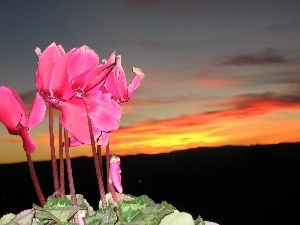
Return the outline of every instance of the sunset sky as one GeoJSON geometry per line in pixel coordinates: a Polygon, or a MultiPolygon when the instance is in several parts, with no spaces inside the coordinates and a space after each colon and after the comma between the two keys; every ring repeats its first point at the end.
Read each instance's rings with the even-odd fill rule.
{"type": "MultiPolygon", "coordinates": [[[[37,46],[43,50],[53,42],[60,44],[68,51],[72,48],[87,45],[96,51],[101,58],[108,58],[113,51],[122,55],[122,64],[129,82],[132,78],[131,67],[139,67],[147,75],[128,103],[122,105],[123,112],[119,130],[112,133],[111,140],[111,151],[120,155],[127,155],[143,153],[149,154],[179,150],[202,146],[245,145],[300,141],[300,2],[296,0],[292,1],[260,0],[245,1],[229,0],[225,1],[213,0],[178,1],[168,0],[137,0],[87,1],[65,0],[42,1],[2,0],[0,6],[0,86],[12,86],[21,96],[29,109],[35,93],[35,72],[38,60],[34,50],[37,46]]],[[[4,125],[0,123],[0,163],[20,162],[26,160],[20,137],[9,135],[4,125]]],[[[48,123],[46,117],[43,122],[30,132],[38,147],[32,156],[34,160],[49,160],[50,155],[47,129],[48,123]]],[[[71,149],[71,156],[92,155],[89,145],[71,149]]]]}

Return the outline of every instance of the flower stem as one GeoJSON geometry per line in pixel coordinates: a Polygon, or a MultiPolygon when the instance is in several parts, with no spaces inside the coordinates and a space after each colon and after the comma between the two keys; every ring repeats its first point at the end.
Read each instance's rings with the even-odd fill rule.
{"type": "Polygon", "coordinates": [[[75,189],[74,184],[72,171],[71,160],[69,150],[69,145],[68,132],[65,128],[64,130],[65,148],[66,162],[67,170],[69,185],[70,192],[72,203],[73,206],[77,206],[77,201],[75,189]]]}
{"type": "Polygon", "coordinates": [[[39,200],[42,207],[44,206],[46,202],[43,194],[38,181],[34,167],[33,162],[31,158],[31,156],[30,154],[26,154],[27,158],[27,160],[31,176],[36,192],[39,200]]]}
{"type": "Polygon", "coordinates": [[[91,120],[89,116],[87,116],[88,120],[88,123],[90,135],[91,144],[93,156],[95,167],[97,178],[99,188],[100,196],[102,202],[102,206],[103,208],[107,208],[107,202],[106,200],[104,187],[102,173],[101,173],[99,160],[96,151],[96,147],[94,139],[93,129],[92,128],[92,124],[91,120]]]}
{"type": "Polygon", "coordinates": [[[60,173],[60,177],[59,175],[60,181],[60,193],[61,197],[65,197],[65,185],[64,168],[64,164],[63,149],[62,132],[62,125],[63,124],[59,123],[59,153],[60,167],[59,165],[60,173]]]}
{"type": "MultiPolygon", "coordinates": [[[[51,157],[52,165],[53,175],[54,185],[55,193],[59,193],[59,183],[58,176],[57,163],[55,154],[54,137],[53,120],[53,108],[49,103],[49,131],[50,139],[51,157]]],[[[55,196],[59,197],[58,195],[55,196]]]]}
{"type": "Polygon", "coordinates": [[[97,145],[97,152],[100,168],[101,174],[103,177],[103,165],[102,160],[101,149],[101,145],[97,145]]]}
{"type": "Polygon", "coordinates": [[[106,163],[107,177],[107,181],[108,189],[112,195],[113,200],[117,203],[119,202],[116,194],[115,188],[112,182],[110,171],[110,155],[109,142],[106,147],[106,163]]]}

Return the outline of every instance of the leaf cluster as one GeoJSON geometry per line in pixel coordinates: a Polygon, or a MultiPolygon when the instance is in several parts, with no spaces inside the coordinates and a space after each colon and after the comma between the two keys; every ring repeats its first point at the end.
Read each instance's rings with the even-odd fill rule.
{"type": "Polygon", "coordinates": [[[95,211],[84,198],[83,196],[78,194],[77,197],[78,206],[73,206],[70,196],[66,196],[66,198],[48,198],[47,202],[44,207],[40,207],[34,204],[32,209],[25,210],[16,215],[12,214],[12,213],[4,215],[0,220],[0,225],[50,225],[54,224],[61,225],[73,225],[80,224],[78,217],[79,213],[84,213],[85,217],[83,217],[81,221],[86,225],[166,225],[170,224],[175,225],[179,224],[194,225],[205,225],[205,223],[200,216],[194,221],[191,215],[187,213],[177,211],[176,208],[166,202],[164,202],[157,204],[151,199],[145,195],[138,197],[122,194],[118,194],[119,203],[114,202],[110,194],[106,195],[108,206],[107,208],[103,208],[100,200],[99,209],[95,211]]]}

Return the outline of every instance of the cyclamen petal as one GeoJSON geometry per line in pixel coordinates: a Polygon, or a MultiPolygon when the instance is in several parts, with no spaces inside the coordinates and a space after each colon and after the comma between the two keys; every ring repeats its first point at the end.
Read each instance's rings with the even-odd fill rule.
{"type": "Polygon", "coordinates": [[[78,210],[77,215],[78,213],[78,225],[85,225],[85,223],[83,219],[83,218],[87,216],[88,213],[87,210],[78,210]]]}
{"type": "Polygon", "coordinates": [[[15,98],[14,92],[11,88],[2,86],[0,88],[0,100],[1,98],[0,105],[0,120],[5,126],[10,134],[16,134],[16,128],[21,121],[22,115],[23,117],[24,112],[20,106],[19,102],[15,98]]]}
{"type": "MultiPolygon", "coordinates": [[[[12,88],[8,87],[0,87],[0,120],[7,128],[9,133],[14,135],[18,135],[22,138],[24,151],[28,154],[31,154],[36,148],[36,146],[29,134],[29,126],[28,128],[26,113],[24,105],[20,97],[12,88]]],[[[41,121],[40,117],[33,114],[32,121],[30,125],[35,125],[41,121]]],[[[37,106],[32,107],[36,108],[37,106]]]]}
{"type": "Polygon", "coordinates": [[[115,61],[115,55],[113,52],[112,54],[108,60],[103,64],[94,65],[87,69],[83,72],[72,78],[70,81],[72,85],[73,94],[78,97],[82,97],[83,95],[99,85],[101,86],[105,83],[105,79],[112,69],[114,65],[115,61]]]}
{"type": "Polygon", "coordinates": [[[132,70],[136,75],[135,75],[130,83],[129,87],[128,88],[128,95],[129,99],[131,97],[133,93],[139,85],[142,80],[145,76],[141,69],[133,67],[132,70]]]}
{"type": "Polygon", "coordinates": [[[43,119],[45,114],[46,108],[45,102],[41,96],[37,93],[34,100],[30,113],[29,118],[27,123],[27,127],[30,129],[31,129],[41,122],[43,119]]]}
{"type": "Polygon", "coordinates": [[[115,66],[115,53],[113,52],[108,60],[105,60],[105,64],[99,64],[95,69],[91,75],[89,74],[87,77],[89,80],[85,88],[85,92],[87,92],[99,85],[100,83],[104,84],[105,80],[105,79],[115,66]]]}
{"type": "Polygon", "coordinates": [[[110,175],[113,183],[118,192],[121,193],[123,192],[123,190],[121,182],[121,175],[120,162],[120,158],[118,156],[114,155],[112,155],[110,159],[110,175]]]}
{"type": "Polygon", "coordinates": [[[92,67],[97,65],[99,62],[99,58],[97,54],[91,49],[87,46],[83,46],[79,48],[78,48],[74,54],[72,56],[69,62],[68,68],[67,73],[68,71],[69,78],[70,80],[75,77],[79,75],[92,67]]]}
{"type": "Polygon", "coordinates": [[[111,95],[108,93],[104,94],[98,95],[87,95],[84,99],[85,102],[87,106],[87,111],[94,125],[102,131],[106,132],[118,129],[122,111],[121,108],[118,103],[111,99],[111,95]]]}
{"type": "Polygon", "coordinates": [[[97,145],[107,146],[109,142],[110,137],[110,133],[112,132],[105,132],[103,131],[97,141],[97,145]]]}
{"type": "Polygon", "coordinates": [[[53,68],[51,75],[50,81],[48,85],[49,85],[50,92],[52,96],[56,96],[57,98],[61,99],[68,90],[70,87],[69,78],[67,72],[68,64],[70,60],[70,59],[76,50],[76,48],[73,48],[67,53],[57,62],[53,68]]]}
{"type": "Polygon", "coordinates": [[[14,99],[18,102],[20,110],[21,110],[22,115],[20,120],[19,123],[22,124],[22,125],[27,127],[27,118],[25,106],[21,98],[15,90],[10,87],[7,88],[11,91],[11,95],[12,94],[14,99]]]}
{"type": "Polygon", "coordinates": [[[34,152],[37,146],[36,145],[33,141],[29,133],[29,131],[27,127],[20,127],[22,128],[18,128],[17,131],[18,135],[20,135],[23,141],[23,147],[24,151],[28,154],[30,154],[34,152]]]}
{"type": "Polygon", "coordinates": [[[121,57],[119,54],[116,59],[116,65],[108,76],[105,83],[107,88],[108,92],[110,92],[114,98],[116,98],[118,102],[123,103],[121,102],[126,102],[128,99],[128,94],[126,78],[125,74],[121,65],[121,57]]]}
{"type": "Polygon", "coordinates": [[[145,76],[143,72],[139,69],[137,68],[133,68],[133,72],[136,74],[132,80],[128,88],[127,86],[126,77],[123,69],[121,65],[121,56],[116,57],[116,65],[108,76],[106,80],[105,85],[104,91],[109,92],[110,92],[115,99],[120,103],[127,102],[132,95],[134,91],[138,86],[144,77],[145,76]]]}
{"type": "MultiPolygon", "coordinates": [[[[70,132],[73,137],[74,138],[80,142],[86,144],[91,144],[90,137],[88,123],[86,108],[86,107],[82,99],[74,98],[70,99],[72,100],[66,101],[60,101],[59,106],[60,109],[62,113],[62,117],[61,117],[60,121],[65,128],[70,132]]],[[[102,133],[101,132],[97,127],[93,126],[93,130],[94,136],[98,136],[102,133]]]]}
{"type": "Polygon", "coordinates": [[[54,67],[61,59],[64,54],[64,51],[61,46],[57,46],[56,43],[52,43],[51,45],[46,48],[44,52],[40,55],[36,75],[36,85],[39,91],[41,90],[42,91],[47,93],[50,91],[50,87],[49,87],[52,77],[51,75],[54,67]]]}

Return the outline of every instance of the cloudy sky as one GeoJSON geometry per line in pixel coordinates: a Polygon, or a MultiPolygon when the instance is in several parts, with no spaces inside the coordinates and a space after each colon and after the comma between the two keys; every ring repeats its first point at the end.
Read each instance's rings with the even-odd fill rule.
{"type": "MultiPolygon", "coordinates": [[[[125,0],[97,1],[55,0],[51,1],[29,0],[1,0],[0,5],[0,86],[12,86],[21,96],[29,109],[36,90],[34,83],[36,66],[38,59],[33,49],[38,46],[43,50],[53,42],[60,44],[68,51],[72,48],[87,45],[96,51],[101,58],[107,58],[114,51],[122,56],[122,64],[129,82],[132,78],[131,67],[139,67],[147,75],[128,103],[122,104],[123,112],[119,130],[112,133],[111,142],[111,151],[121,155],[143,153],[151,154],[202,146],[245,145],[300,141],[300,1],[253,0],[249,1],[229,0],[225,1],[213,0],[180,1],[166,0],[125,0]]],[[[25,161],[25,157],[20,137],[9,135],[5,127],[0,123],[0,163],[25,161]]],[[[47,129],[47,117],[41,124],[30,132],[38,147],[32,158],[38,160],[50,159],[47,129]]],[[[89,146],[72,149],[72,156],[91,155],[89,146]]]]}

